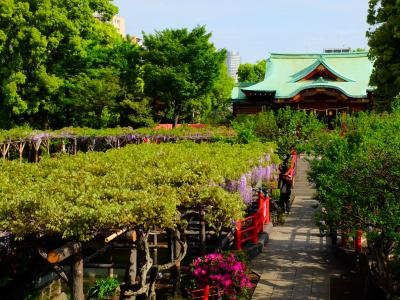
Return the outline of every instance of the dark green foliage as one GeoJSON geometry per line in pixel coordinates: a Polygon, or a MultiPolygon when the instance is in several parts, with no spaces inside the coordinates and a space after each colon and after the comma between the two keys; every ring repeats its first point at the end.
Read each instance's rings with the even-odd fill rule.
{"type": "Polygon", "coordinates": [[[390,104],[395,96],[399,95],[400,91],[400,2],[395,0],[370,0],[369,4],[368,23],[371,27],[367,34],[369,39],[370,55],[374,62],[374,69],[371,78],[371,85],[376,87],[377,103],[379,108],[385,110],[390,109],[390,104]]]}
{"type": "Polygon", "coordinates": [[[259,61],[255,64],[246,63],[240,65],[237,73],[238,75],[238,81],[241,82],[245,82],[256,83],[262,81],[264,78],[266,70],[266,60],[264,59],[260,61],[259,61]]]}
{"type": "Polygon", "coordinates": [[[221,65],[225,59],[226,54],[225,50],[217,51],[212,43],[209,41],[211,34],[206,32],[205,26],[194,28],[191,32],[187,29],[166,29],[162,31],[157,31],[153,34],[148,35],[144,33],[144,71],[145,91],[148,96],[150,96],[158,107],[159,117],[168,120],[178,123],[179,119],[184,118],[193,113],[202,103],[198,103],[206,98],[213,89],[220,75],[221,69],[221,65]]]}
{"type": "Polygon", "coordinates": [[[108,21],[118,10],[109,0],[55,1],[15,0],[0,2],[0,85],[0,126],[5,129],[25,122],[36,128],[59,128],[65,126],[88,126],[96,128],[109,126],[122,125],[140,126],[152,124],[151,111],[148,101],[143,95],[143,82],[140,77],[141,67],[140,47],[122,38],[111,24],[97,20],[93,15],[95,11],[101,14],[103,21],[108,21]]]}
{"type": "Polygon", "coordinates": [[[256,115],[241,116],[232,122],[232,126],[237,132],[239,142],[247,143],[256,140],[275,141],[278,146],[278,153],[283,161],[289,157],[291,147],[295,147],[297,151],[305,151],[308,147],[308,141],[321,132],[326,126],[312,113],[308,114],[304,111],[294,110],[287,108],[276,111],[268,111],[260,113],[256,115]]]}
{"type": "Polygon", "coordinates": [[[139,77],[141,73],[140,50],[139,46],[135,45],[123,40],[118,40],[110,47],[95,46],[88,51],[88,56],[86,62],[86,70],[71,78],[69,85],[69,93],[65,100],[66,107],[71,109],[69,123],[74,126],[87,126],[93,128],[107,127],[119,125],[144,126],[152,125],[151,108],[147,100],[143,95],[143,80],[139,77]]]}
{"type": "Polygon", "coordinates": [[[232,112],[230,109],[232,106],[230,98],[232,89],[234,86],[234,79],[228,75],[227,68],[224,62],[221,65],[220,75],[210,93],[204,97],[204,101],[193,101],[201,106],[199,107],[198,112],[200,112],[200,116],[199,121],[203,123],[220,124],[224,122],[229,118],[232,117],[232,112]]]}
{"type": "Polygon", "coordinates": [[[78,1],[74,0],[62,1],[50,1],[16,0],[0,2],[0,44],[0,75],[2,79],[0,93],[0,105],[3,116],[9,124],[24,122],[33,123],[32,120],[44,127],[48,127],[50,115],[63,113],[60,101],[68,88],[67,82],[70,77],[86,70],[85,62],[87,55],[88,48],[97,45],[108,46],[112,42],[119,38],[115,30],[111,25],[99,22],[92,16],[95,10],[103,14],[105,19],[109,20],[118,10],[109,1],[99,0],[78,1]]]}

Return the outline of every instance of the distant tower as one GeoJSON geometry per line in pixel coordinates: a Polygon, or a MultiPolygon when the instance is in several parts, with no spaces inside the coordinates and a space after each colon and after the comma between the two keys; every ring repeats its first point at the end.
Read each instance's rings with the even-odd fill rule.
{"type": "Polygon", "coordinates": [[[235,83],[236,82],[238,81],[238,77],[237,73],[241,60],[239,52],[235,51],[228,51],[227,56],[226,63],[228,71],[229,76],[230,76],[235,79],[235,83]]]}

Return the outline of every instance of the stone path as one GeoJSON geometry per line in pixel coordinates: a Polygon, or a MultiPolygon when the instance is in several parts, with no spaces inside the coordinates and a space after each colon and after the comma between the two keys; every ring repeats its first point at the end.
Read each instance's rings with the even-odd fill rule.
{"type": "Polygon", "coordinates": [[[261,254],[252,261],[252,269],[261,276],[252,299],[319,299],[330,299],[330,278],[341,274],[341,268],[333,258],[330,252],[330,240],[326,237],[320,237],[318,228],[315,224],[314,217],[316,210],[313,206],[317,203],[312,198],[314,191],[311,185],[307,182],[306,175],[308,164],[304,159],[299,159],[295,187],[292,191],[295,196],[290,215],[286,219],[284,226],[275,227],[268,243],[261,254]]]}

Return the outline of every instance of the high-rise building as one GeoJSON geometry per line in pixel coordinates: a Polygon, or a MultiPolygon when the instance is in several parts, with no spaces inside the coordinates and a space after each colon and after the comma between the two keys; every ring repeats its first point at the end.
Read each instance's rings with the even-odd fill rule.
{"type": "Polygon", "coordinates": [[[228,51],[227,56],[226,63],[228,71],[229,76],[230,76],[235,79],[235,83],[236,82],[238,81],[238,77],[237,73],[241,60],[239,52],[235,51],[228,51]]]}
{"type": "Polygon", "coordinates": [[[112,24],[123,37],[127,36],[126,35],[125,26],[125,19],[122,17],[117,15],[113,17],[111,21],[112,24]]]}
{"type": "MultiPolygon", "coordinates": [[[[125,19],[122,17],[117,15],[112,18],[111,23],[124,38],[126,36],[125,25],[125,19]]],[[[102,22],[105,22],[105,20],[101,14],[97,12],[96,11],[93,15],[94,17],[102,22]]]]}

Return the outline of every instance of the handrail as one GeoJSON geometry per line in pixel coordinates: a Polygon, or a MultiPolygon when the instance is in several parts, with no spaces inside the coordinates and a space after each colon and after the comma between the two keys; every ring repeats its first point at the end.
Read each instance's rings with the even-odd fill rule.
{"type": "Polygon", "coordinates": [[[213,286],[207,285],[205,287],[200,289],[188,291],[189,297],[189,299],[194,299],[209,300],[210,297],[218,297],[218,300],[224,293],[224,291],[217,286],[213,286]]]}
{"type": "Polygon", "coordinates": [[[258,234],[264,230],[264,224],[268,224],[270,221],[269,208],[269,204],[270,200],[269,196],[260,191],[259,196],[259,206],[257,212],[243,219],[236,222],[235,244],[236,250],[242,250],[242,244],[250,240],[254,243],[258,243],[258,234]]]}

